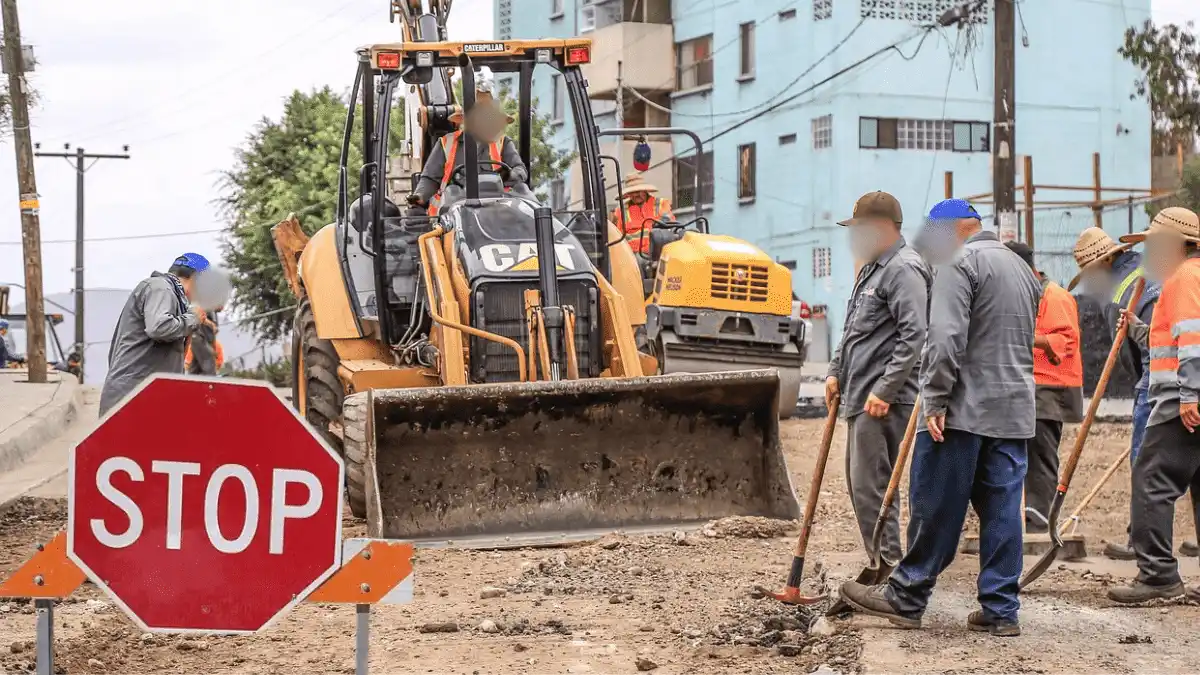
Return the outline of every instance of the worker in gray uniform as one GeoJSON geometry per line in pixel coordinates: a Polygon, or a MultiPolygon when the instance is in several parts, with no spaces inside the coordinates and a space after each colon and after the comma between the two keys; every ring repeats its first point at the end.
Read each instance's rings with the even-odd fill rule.
{"type": "Polygon", "coordinates": [[[923,425],[916,437],[910,473],[908,549],[886,584],[869,586],[851,581],[840,588],[841,599],[855,609],[907,628],[918,628],[939,576],[955,558],[968,507],[973,505],[980,519],[978,599],[982,607],[967,617],[967,628],[1000,636],[1019,636],[1019,579],[1023,564],[1022,499],[1027,463],[1027,441],[1035,436],[1035,382],[1033,372],[1035,321],[1042,289],[1024,261],[1002,244],[994,232],[983,230],[980,215],[966,201],[955,199],[936,204],[916,244],[935,269],[929,304],[929,326],[919,374],[923,425]]]}
{"type": "MultiPolygon", "coordinates": [[[[826,406],[840,398],[840,416],[847,421],[846,474],[849,492],[865,548],[869,543],[917,395],[918,358],[926,336],[931,273],[920,255],[907,245],[901,233],[902,207],[891,194],[876,191],[865,195],[855,204],[852,217],[838,224],[847,227],[853,257],[862,264],[847,309],[842,339],[830,363],[826,385],[826,406]]],[[[881,555],[888,564],[894,564],[901,556],[898,504],[893,501],[885,527],[881,555]]]]}
{"type": "Polygon", "coordinates": [[[183,373],[188,338],[206,319],[205,311],[190,301],[197,275],[209,269],[209,262],[203,255],[187,253],[175,259],[166,274],[156,272],[136,286],[124,306],[117,322],[109,354],[109,369],[102,389],[99,412],[102,416],[138,387],[140,383],[155,373],[183,373]]]}

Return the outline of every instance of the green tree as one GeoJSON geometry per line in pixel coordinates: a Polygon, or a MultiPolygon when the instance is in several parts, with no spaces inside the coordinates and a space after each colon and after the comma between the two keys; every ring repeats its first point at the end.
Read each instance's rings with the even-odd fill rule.
{"type": "Polygon", "coordinates": [[[1146,98],[1150,104],[1154,129],[1154,148],[1157,154],[1170,154],[1178,141],[1190,146],[1200,132],[1200,50],[1191,21],[1182,26],[1172,23],[1159,26],[1148,20],[1140,27],[1131,27],[1126,30],[1123,43],[1118,52],[1132,64],[1141,70],[1141,75],[1135,82],[1136,91],[1132,98],[1146,98]]]}
{"type": "MultiPolygon", "coordinates": [[[[348,105],[344,99],[327,87],[308,93],[296,91],[286,100],[280,119],[263,118],[236,152],[234,167],[222,175],[223,194],[218,203],[225,218],[224,261],[233,276],[235,305],[254,318],[246,322],[261,339],[273,341],[288,332],[293,316],[288,308],[296,302],[283,276],[269,231],[271,227],[294,211],[306,233],[311,234],[334,220],[337,200],[338,165],[348,105]]],[[[361,166],[361,114],[356,114],[350,153],[348,182],[352,200],[357,194],[356,167],[361,166]]],[[[396,147],[403,134],[403,110],[395,110],[391,116],[392,132],[390,147],[396,147]]]]}
{"type": "MultiPolygon", "coordinates": [[[[565,178],[576,153],[572,151],[559,150],[547,141],[553,133],[550,114],[538,114],[537,100],[534,100],[532,106],[530,161],[531,179],[532,188],[540,201],[548,203],[550,182],[558,178],[565,178]]],[[[504,89],[499,96],[503,110],[515,120],[507,126],[506,134],[516,142],[519,132],[519,102],[504,89]]]]}

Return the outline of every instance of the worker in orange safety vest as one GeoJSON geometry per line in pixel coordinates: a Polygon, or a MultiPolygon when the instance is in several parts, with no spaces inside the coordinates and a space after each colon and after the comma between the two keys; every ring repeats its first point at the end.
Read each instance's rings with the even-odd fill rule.
{"type": "Polygon", "coordinates": [[[1024,243],[1010,242],[1005,245],[1024,260],[1041,284],[1043,291],[1035,322],[1034,357],[1033,371],[1035,383],[1035,436],[1028,444],[1028,467],[1025,479],[1025,534],[1047,533],[1049,525],[1048,516],[1058,482],[1059,468],[1059,449],[1065,423],[1077,423],[1083,420],[1083,359],[1081,351],[1081,331],[1076,299],[1065,288],[1051,281],[1035,267],[1033,250],[1024,243]]]}
{"type": "MultiPolygon", "coordinates": [[[[1157,213],[1147,231],[1121,237],[1122,243],[1146,242],[1145,277],[1162,282],[1161,292],[1148,327],[1132,311],[1124,314],[1121,328],[1128,327],[1129,336],[1149,350],[1149,397],[1151,410],[1141,452],[1133,467],[1131,535],[1140,574],[1130,586],[1109,589],[1108,598],[1123,604],[1139,604],[1153,599],[1178,597],[1186,593],[1172,548],[1175,503],[1190,488],[1194,495],[1200,487],[1200,278],[1200,217],[1188,209],[1170,206],[1157,213]]],[[[1186,590],[1192,600],[1200,600],[1200,588],[1186,590]]]]}
{"type": "Polygon", "coordinates": [[[528,171],[515,144],[503,131],[515,119],[504,112],[494,95],[494,81],[490,69],[484,68],[476,72],[476,100],[468,120],[460,110],[451,115],[450,121],[461,128],[444,136],[434,145],[424,166],[415,190],[407,197],[409,207],[424,209],[431,216],[436,216],[441,206],[443,192],[454,176],[456,169],[464,165],[466,152],[462,147],[463,127],[467,128],[478,145],[478,158],[481,172],[503,172],[508,167],[504,180],[506,188],[525,184],[528,178],[528,171]]]}
{"type": "Polygon", "coordinates": [[[655,220],[665,222],[674,220],[669,200],[653,196],[658,190],[655,186],[645,181],[640,171],[627,174],[622,190],[626,202],[613,210],[610,219],[624,235],[624,240],[628,242],[635,253],[649,256],[650,248],[649,234],[655,220]]]}

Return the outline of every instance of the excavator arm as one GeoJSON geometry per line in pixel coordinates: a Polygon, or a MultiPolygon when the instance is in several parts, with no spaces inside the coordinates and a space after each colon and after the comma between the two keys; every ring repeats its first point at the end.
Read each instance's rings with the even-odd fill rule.
{"type": "MultiPolygon", "coordinates": [[[[431,81],[412,88],[406,87],[405,101],[406,119],[406,138],[411,140],[409,149],[411,170],[418,172],[423,167],[434,144],[444,135],[453,131],[455,127],[450,118],[458,108],[454,98],[451,68],[437,68],[431,81]]],[[[393,23],[399,18],[405,42],[438,42],[447,40],[447,21],[454,0],[391,0],[390,19],[393,23]]]]}

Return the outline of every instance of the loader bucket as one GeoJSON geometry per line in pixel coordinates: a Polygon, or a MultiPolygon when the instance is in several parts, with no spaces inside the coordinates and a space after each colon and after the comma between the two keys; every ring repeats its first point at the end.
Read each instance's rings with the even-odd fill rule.
{"type": "Polygon", "coordinates": [[[776,414],[779,379],[773,370],[707,374],[376,390],[370,394],[366,472],[369,531],[374,536],[465,547],[528,546],[596,536],[612,530],[651,531],[671,529],[736,514],[791,519],[799,517],[799,507],[782,455],[776,414]]]}

